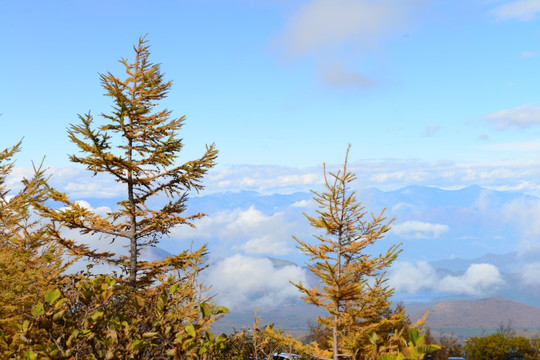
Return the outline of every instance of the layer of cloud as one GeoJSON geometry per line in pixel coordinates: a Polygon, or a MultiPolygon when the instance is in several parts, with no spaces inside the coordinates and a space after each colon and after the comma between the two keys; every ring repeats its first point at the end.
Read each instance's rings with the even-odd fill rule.
{"type": "Polygon", "coordinates": [[[419,221],[405,221],[405,222],[392,225],[391,232],[396,235],[400,237],[406,238],[421,239],[436,239],[442,234],[449,231],[449,227],[447,225],[430,223],[419,221]]]}
{"type": "Polygon", "coordinates": [[[294,168],[275,166],[255,166],[246,165],[242,166],[234,166],[223,169],[211,171],[207,178],[207,191],[214,192],[218,192],[248,190],[254,190],[263,193],[272,193],[276,192],[285,193],[289,193],[297,191],[302,191],[322,185],[324,180],[322,170],[318,168],[294,168]]]}
{"type": "Polygon", "coordinates": [[[493,125],[499,130],[504,130],[513,128],[521,130],[535,126],[540,125],[540,104],[527,104],[511,109],[505,109],[488,115],[484,118],[488,123],[493,125]]]}
{"type": "Polygon", "coordinates": [[[438,273],[439,272],[426,262],[409,263],[403,262],[394,265],[389,277],[389,286],[393,287],[398,292],[404,292],[412,294],[422,291],[434,291],[452,294],[481,295],[495,289],[503,283],[499,270],[493,264],[472,264],[462,275],[446,275],[438,273]]]}
{"type": "MultiPolygon", "coordinates": [[[[358,184],[367,187],[377,187],[381,189],[395,189],[413,184],[420,185],[435,186],[443,188],[457,188],[471,185],[490,186],[515,186],[524,184],[523,190],[537,193],[540,176],[540,164],[533,160],[516,160],[469,163],[463,163],[450,161],[440,162],[427,162],[415,160],[407,161],[392,160],[384,161],[366,161],[349,163],[349,169],[358,175],[358,184]]],[[[220,179],[219,183],[209,182],[207,189],[211,191],[228,191],[251,190],[258,191],[262,193],[291,193],[297,191],[307,191],[311,189],[319,189],[323,186],[322,168],[306,168],[294,169],[275,166],[261,167],[244,166],[227,169],[227,174],[220,179]],[[301,177],[306,177],[309,173],[314,181],[310,183],[298,182],[294,184],[289,182],[285,184],[282,180],[282,172],[288,173],[291,178],[295,172],[301,177]],[[250,178],[250,185],[246,186],[245,178],[250,178]]],[[[328,165],[328,170],[334,170],[339,167],[328,165]]]]}
{"type": "Polygon", "coordinates": [[[277,267],[267,258],[257,258],[236,254],[211,265],[204,275],[205,283],[212,286],[211,293],[217,293],[217,303],[233,308],[242,306],[268,308],[298,300],[300,296],[298,291],[290,282],[306,281],[306,271],[299,266],[291,265],[277,267]]]}
{"type": "MultiPolygon", "coordinates": [[[[471,185],[478,185],[495,189],[515,189],[540,195],[540,163],[533,157],[539,150],[537,142],[518,143],[484,144],[478,146],[483,150],[503,152],[514,151],[531,153],[530,160],[523,156],[508,160],[485,162],[458,162],[452,161],[430,162],[418,160],[397,160],[349,162],[349,169],[358,175],[357,184],[366,187],[376,187],[382,190],[395,189],[413,184],[418,185],[434,186],[442,188],[459,188],[471,185]]],[[[270,165],[266,166],[243,165],[211,170],[204,180],[206,194],[233,191],[256,191],[263,194],[303,192],[322,189],[324,181],[322,167],[296,168],[270,165]]],[[[123,197],[125,192],[121,185],[109,178],[94,178],[88,172],[72,168],[54,169],[51,183],[55,188],[66,193],[73,199],[102,199],[123,197]]],[[[15,168],[13,175],[8,178],[8,185],[16,191],[20,177],[30,175],[33,171],[28,168],[15,168]]],[[[341,165],[327,164],[327,170],[334,171],[339,169],[341,165]]]]}
{"type": "Polygon", "coordinates": [[[503,4],[496,7],[493,12],[497,19],[502,20],[510,20],[529,21],[535,19],[540,11],[540,0],[516,0],[512,1],[508,1],[503,4]]]}

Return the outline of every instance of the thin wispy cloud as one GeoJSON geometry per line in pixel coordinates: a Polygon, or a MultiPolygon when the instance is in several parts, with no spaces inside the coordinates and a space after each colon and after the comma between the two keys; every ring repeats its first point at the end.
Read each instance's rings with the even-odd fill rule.
{"type": "Polygon", "coordinates": [[[540,54],[538,52],[526,51],[522,51],[520,55],[525,58],[529,58],[538,57],[540,54]]]}
{"type": "Polygon", "coordinates": [[[325,84],[332,86],[353,87],[364,87],[372,85],[373,81],[368,69],[353,69],[351,65],[363,57],[370,55],[380,50],[381,44],[386,37],[394,35],[409,28],[414,11],[422,1],[408,1],[386,0],[376,2],[367,0],[312,0],[301,5],[290,17],[279,40],[285,58],[295,58],[313,56],[318,60],[318,75],[325,84]]]}
{"type": "Polygon", "coordinates": [[[334,87],[353,87],[366,88],[371,86],[374,84],[374,80],[367,76],[356,71],[349,69],[343,61],[335,61],[333,62],[324,62],[318,65],[318,75],[324,84],[334,87]]]}
{"type": "Polygon", "coordinates": [[[533,20],[537,18],[538,13],[540,13],[540,0],[517,0],[515,1],[510,1],[498,6],[493,9],[493,13],[498,20],[508,20],[529,21],[533,20]]]}
{"type": "Polygon", "coordinates": [[[533,103],[535,104],[528,104],[510,109],[506,109],[490,114],[485,117],[485,121],[499,130],[516,129],[520,130],[529,128],[535,126],[540,125],[540,104],[533,103]]]}
{"type": "Polygon", "coordinates": [[[422,135],[426,137],[430,137],[440,130],[440,125],[438,124],[432,124],[434,125],[429,125],[425,127],[422,135]]]}
{"type": "Polygon", "coordinates": [[[367,45],[375,43],[380,37],[395,29],[403,22],[402,18],[403,2],[391,1],[383,1],[375,2],[363,0],[313,0],[303,4],[291,17],[289,22],[286,26],[284,35],[285,49],[290,56],[302,56],[315,53],[322,49],[339,47],[349,43],[367,45]]]}
{"type": "Polygon", "coordinates": [[[484,141],[488,141],[489,139],[489,135],[488,135],[484,133],[485,134],[480,134],[482,135],[478,136],[478,140],[484,141]]]}

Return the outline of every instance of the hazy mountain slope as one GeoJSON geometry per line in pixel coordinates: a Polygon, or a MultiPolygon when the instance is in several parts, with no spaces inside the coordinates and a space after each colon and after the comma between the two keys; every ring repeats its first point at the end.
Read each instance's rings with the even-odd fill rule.
{"type": "MultiPolygon", "coordinates": [[[[446,301],[433,305],[429,307],[428,326],[435,329],[493,329],[509,323],[515,328],[540,328],[540,310],[536,308],[517,302],[497,297],[492,298],[476,300],[458,300],[446,301]]],[[[422,311],[412,316],[415,321],[425,313],[422,311]]]]}

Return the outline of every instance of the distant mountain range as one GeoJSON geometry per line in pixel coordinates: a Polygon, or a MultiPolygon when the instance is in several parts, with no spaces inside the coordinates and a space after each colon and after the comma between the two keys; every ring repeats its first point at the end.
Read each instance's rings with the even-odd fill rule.
{"type": "MultiPolygon", "coordinates": [[[[497,297],[490,297],[492,298],[473,300],[457,300],[445,301],[428,307],[429,314],[427,320],[429,327],[436,329],[494,329],[509,324],[513,327],[518,328],[540,328],[540,309],[534,308],[521,303],[497,297]]],[[[414,321],[424,315],[424,312],[418,312],[410,318],[414,321]]]]}
{"type": "MultiPolygon", "coordinates": [[[[466,338],[470,336],[481,336],[504,330],[518,331],[520,335],[538,336],[540,328],[540,309],[535,308],[518,302],[496,297],[486,299],[468,300],[452,300],[435,303],[404,303],[408,315],[413,323],[420,318],[427,312],[429,312],[426,326],[435,334],[452,334],[459,338],[466,338]]],[[[294,335],[302,335],[309,331],[309,322],[314,323],[317,316],[325,316],[324,310],[299,302],[272,309],[258,309],[257,314],[262,317],[264,323],[275,323],[276,327],[283,329],[294,335]]],[[[233,328],[238,329],[248,328],[252,326],[255,312],[253,308],[248,307],[240,309],[236,309],[215,325],[216,331],[231,332],[233,328]]]]}
{"type": "MultiPolygon", "coordinates": [[[[523,193],[498,191],[475,186],[452,190],[420,186],[408,186],[397,190],[387,191],[371,188],[357,190],[357,197],[369,212],[377,213],[386,207],[386,217],[395,219],[387,236],[368,250],[375,254],[385,251],[391,244],[402,243],[403,250],[397,261],[425,271],[403,274],[410,285],[395,293],[394,301],[404,301],[412,316],[431,307],[430,327],[455,329],[493,329],[510,318],[516,327],[539,328],[537,313],[540,306],[540,199],[523,193]],[[473,265],[488,265],[497,278],[490,286],[474,288],[475,281],[482,281],[483,272],[469,272],[473,265]],[[438,285],[449,279],[455,283],[469,281],[473,286],[464,290],[458,286],[444,288],[438,285]],[[429,277],[433,277],[432,283],[413,286],[429,277]]],[[[287,285],[290,279],[281,274],[282,280],[276,280],[276,271],[285,267],[303,267],[306,259],[296,248],[292,235],[310,240],[313,231],[302,213],[314,214],[316,207],[309,192],[299,192],[288,194],[263,194],[251,191],[204,194],[190,198],[187,213],[203,212],[209,215],[196,224],[202,232],[182,229],[163,241],[160,248],[152,249],[148,255],[158,257],[177,252],[193,240],[197,244],[208,243],[212,265],[241,253],[244,258],[271,259],[274,270],[261,274],[246,269],[253,284],[260,284],[256,291],[248,293],[247,286],[233,289],[232,294],[239,298],[245,291],[247,300],[227,317],[230,325],[251,326],[257,296],[274,294],[287,285]],[[253,245],[264,244],[270,239],[280,244],[272,250],[264,253],[264,247],[253,245]]],[[[317,312],[287,293],[273,309],[259,309],[264,321],[273,322],[282,327],[303,331],[307,329],[306,320],[316,318],[317,312]]],[[[101,199],[92,206],[114,206],[115,199],[101,199]]],[[[246,264],[238,264],[230,270],[232,274],[246,264]]],[[[307,281],[313,284],[316,280],[308,274],[307,281]]],[[[235,279],[230,286],[234,286],[239,282],[235,279]]]]}
{"type": "Polygon", "coordinates": [[[517,302],[497,297],[492,297],[487,299],[469,300],[455,300],[445,301],[431,305],[423,304],[406,304],[410,319],[414,322],[428,312],[427,325],[434,333],[441,333],[452,334],[463,339],[470,336],[481,336],[502,331],[513,331],[525,336],[538,336],[540,328],[540,310],[536,308],[517,302]],[[410,310],[417,311],[410,315],[410,310]]]}

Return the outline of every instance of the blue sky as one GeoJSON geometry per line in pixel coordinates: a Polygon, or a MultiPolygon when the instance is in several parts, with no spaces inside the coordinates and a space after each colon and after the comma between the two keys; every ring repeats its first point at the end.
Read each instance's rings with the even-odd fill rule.
{"type": "MultiPolygon", "coordinates": [[[[148,34],[154,61],[162,63],[162,69],[175,83],[164,106],[188,118],[183,133],[186,160],[201,153],[205,144],[215,142],[220,152],[220,169],[235,169],[239,166],[282,166],[303,172],[324,162],[336,165],[342,161],[347,144],[352,143],[351,160],[367,166],[372,175],[382,165],[386,172],[407,171],[409,175],[444,164],[444,169],[469,169],[469,176],[460,173],[443,179],[418,180],[426,185],[457,187],[472,183],[538,192],[537,172],[530,170],[539,165],[538,125],[540,121],[538,82],[540,59],[539,24],[540,0],[489,1],[381,0],[287,0],[204,0],[200,1],[159,1],[152,4],[140,1],[4,1],[0,2],[0,27],[4,39],[0,61],[0,120],[2,127],[0,142],[5,148],[24,136],[24,149],[18,158],[20,167],[47,156],[46,165],[62,168],[70,165],[66,155],[76,150],[68,141],[65,129],[77,120],[77,114],[108,112],[111,103],[102,95],[98,73],[123,71],[117,59],[133,57],[131,47],[143,34],[148,34]],[[491,176],[481,176],[478,169],[490,169],[491,176]],[[498,175],[504,168],[514,176],[498,175]]],[[[391,187],[394,183],[373,181],[370,185],[391,187]]],[[[405,178],[396,186],[414,182],[415,178],[405,178]]]]}
{"type": "MultiPolygon", "coordinates": [[[[10,146],[25,137],[11,184],[30,172],[31,161],[38,162],[46,155],[45,165],[51,168],[51,184],[103,214],[125,190],[109,179],[92,175],[70,164],[67,155],[78,150],[67,139],[66,128],[90,110],[96,115],[110,110],[111,101],[103,96],[98,73],[123,74],[119,58],[132,58],[132,45],[147,33],[153,59],[173,82],[172,90],[163,105],[179,116],[188,116],[181,134],[186,145],[180,160],[188,160],[203,153],[204,145],[215,142],[220,152],[217,167],[206,177],[207,195],[248,189],[272,196],[321,187],[323,161],[333,168],[342,163],[347,145],[351,143],[350,168],[358,175],[360,194],[369,186],[391,191],[411,184],[456,189],[475,184],[493,190],[516,190],[540,196],[539,88],[540,66],[540,0],[262,0],[132,1],[0,1],[0,29],[3,41],[0,65],[0,149],[10,146]]],[[[424,288],[453,293],[479,295],[478,289],[493,289],[503,282],[495,264],[474,264],[463,274],[449,277],[438,274],[425,262],[452,240],[456,251],[439,251],[439,258],[536,249],[540,246],[540,203],[519,199],[496,208],[482,192],[475,203],[458,211],[458,219],[411,204],[390,204],[390,214],[397,215],[392,236],[404,241],[404,261],[397,265],[411,275],[394,283],[425,278],[426,271],[433,275],[424,288]],[[479,217],[485,229],[495,229],[491,233],[474,230],[479,217]],[[470,233],[462,229],[460,219],[472,221],[470,233]],[[508,233],[495,234],[500,226],[508,233]]],[[[274,208],[250,204],[219,209],[199,223],[199,231],[178,229],[161,246],[174,253],[192,240],[210,241],[214,266],[208,277],[220,292],[247,299],[262,291],[285,299],[298,293],[287,284],[290,279],[302,280],[306,274],[297,266],[276,269],[265,256],[280,257],[303,263],[290,235],[309,236],[311,230],[300,213],[313,210],[313,203],[304,200],[274,208]]],[[[536,279],[540,263],[533,262],[517,270],[536,279]]],[[[260,303],[278,302],[272,295],[260,303]]]]}

